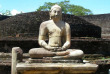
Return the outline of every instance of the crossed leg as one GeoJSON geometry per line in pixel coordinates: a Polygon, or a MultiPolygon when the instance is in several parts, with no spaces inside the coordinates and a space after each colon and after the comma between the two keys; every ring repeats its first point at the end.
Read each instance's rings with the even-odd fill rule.
{"type": "Polygon", "coordinates": [[[49,51],[43,48],[32,48],[34,49],[30,49],[29,54],[31,58],[37,58],[50,57],[59,56],[63,56],[72,57],[81,58],[83,55],[84,54],[82,50],[74,49],[68,49],[65,51],[61,51],[55,52],[49,51]]]}

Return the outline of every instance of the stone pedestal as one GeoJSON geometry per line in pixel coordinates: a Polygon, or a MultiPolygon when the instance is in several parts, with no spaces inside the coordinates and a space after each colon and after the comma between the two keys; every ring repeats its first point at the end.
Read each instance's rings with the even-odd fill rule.
{"type": "Polygon", "coordinates": [[[78,59],[66,58],[53,57],[46,57],[42,59],[33,59],[29,58],[27,62],[32,63],[83,63],[83,60],[82,59],[78,59]]]}
{"type": "Polygon", "coordinates": [[[16,65],[17,73],[20,74],[18,73],[25,74],[91,74],[95,73],[98,67],[98,65],[94,64],[88,64],[90,63],[85,64],[81,64],[69,63],[19,63],[16,65]]]}
{"type": "Polygon", "coordinates": [[[95,73],[98,67],[98,65],[94,64],[86,63],[82,63],[84,62],[80,59],[70,58],[64,57],[62,56],[63,57],[56,56],[58,57],[45,57],[41,59],[29,59],[25,62],[21,60],[24,60],[19,56],[22,56],[21,50],[22,49],[18,47],[14,47],[12,50],[12,67],[11,74],[91,74],[95,73]]]}

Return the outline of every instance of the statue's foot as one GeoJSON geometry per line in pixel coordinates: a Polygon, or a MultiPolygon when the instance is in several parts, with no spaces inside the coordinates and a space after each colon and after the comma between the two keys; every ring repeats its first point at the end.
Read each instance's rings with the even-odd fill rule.
{"type": "Polygon", "coordinates": [[[56,56],[62,56],[69,55],[70,52],[68,51],[63,51],[61,52],[56,52],[56,56]]]}
{"type": "Polygon", "coordinates": [[[85,53],[81,50],[77,49],[67,49],[69,50],[65,50],[69,52],[70,53],[66,56],[70,57],[77,58],[82,58],[84,54],[85,53]]]}
{"type": "Polygon", "coordinates": [[[77,58],[75,59],[79,58],[82,58],[84,54],[82,50],[76,49],[67,49],[66,51],[56,52],[56,56],[60,56],[66,58],[75,58],[73,59],[77,58]]]}

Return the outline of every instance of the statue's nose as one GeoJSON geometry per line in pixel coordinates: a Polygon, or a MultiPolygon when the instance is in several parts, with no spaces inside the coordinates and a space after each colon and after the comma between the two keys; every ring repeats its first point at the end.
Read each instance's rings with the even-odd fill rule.
{"type": "Polygon", "coordinates": [[[58,15],[57,11],[55,15],[58,15]]]}

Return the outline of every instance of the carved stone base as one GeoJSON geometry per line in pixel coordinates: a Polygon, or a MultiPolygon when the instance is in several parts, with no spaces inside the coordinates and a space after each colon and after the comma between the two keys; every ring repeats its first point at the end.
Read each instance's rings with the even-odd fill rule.
{"type": "Polygon", "coordinates": [[[29,58],[28,61],[25,62],[30,63],[83,63],[83,60],[81,59],[68,59],[70,58],[66,59],[62,59],[58,58],[46,57],[48,58],[40,59],[33,59],[29,58]]]}
{"type": "Polygon", "coordinates": [[[81,64],[67,63],[30,63],[32,64],[28,63],[30,64],[24,63],[18,63],[16,67],[17,69],[17,73],[20,74],[18,73],[25,74],[91,74],[95,73],[98,67],[98,65],[94,64],[88,64],[90,63],[85,64],[81,64]]]}

